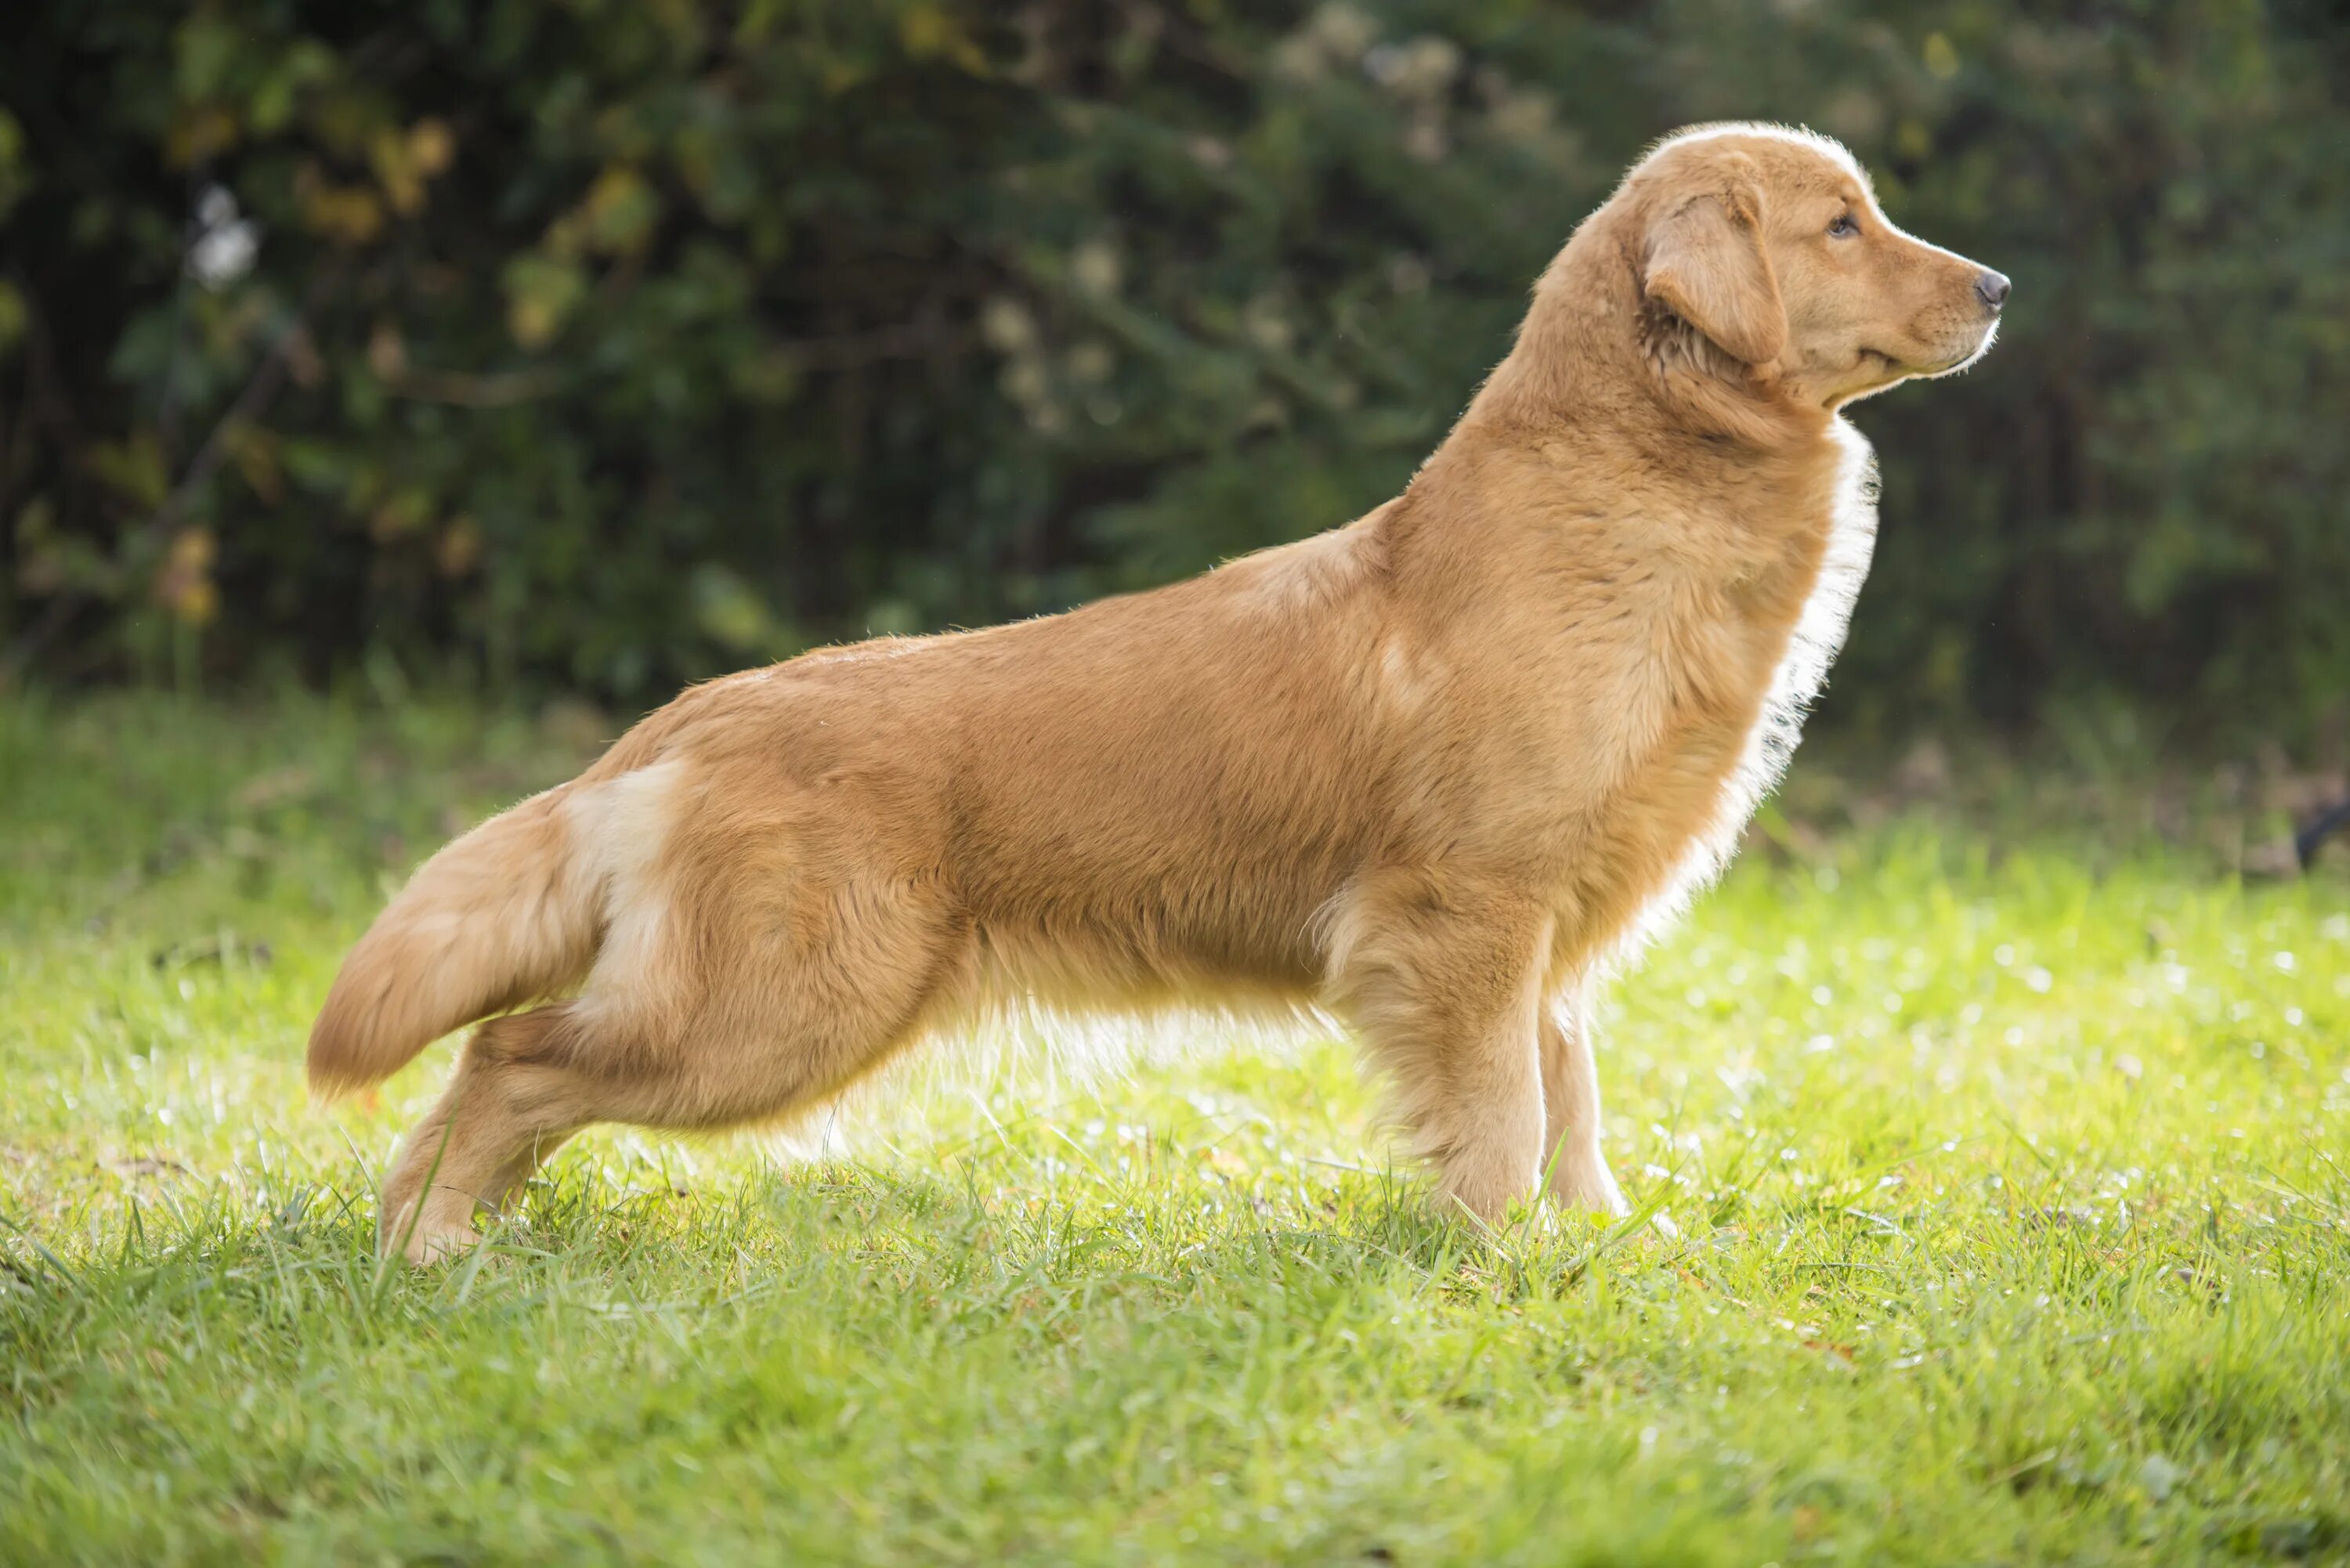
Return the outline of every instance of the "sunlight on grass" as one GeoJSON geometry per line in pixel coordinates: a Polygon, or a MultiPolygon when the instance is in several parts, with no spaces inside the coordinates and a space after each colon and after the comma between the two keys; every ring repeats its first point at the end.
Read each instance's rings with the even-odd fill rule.
{"type": "Polygon", "coordinates": [[[1624,1225],[1524,1225],[1492,1241],[1434,1219],[1375,1132],[1374,1097],[1336,1041],[1277,1058],[1216,1049],[1091,1086],[931,1074],[842,1158],[795,1162],[754,1139],[689,1145],[611,1128],[579,1140],[481,1252],[427,1273],[378,1268],[370,1179],[448,1068],[442,1046],[361,1107],[312,1108],[299,1082],[300,1041],[336,961],[389,886],[455,825],[575,767],[587,736],[435,711],[378,717],[290,700],[234,715],[135,701],[0,716],[0,1509],[12,1556],[153,1562],[246,1557],[858,1561],[1953,1562],[2335,1556],[2350,1549],[2350,889],[2339,875],[2251,888],[2188,850],[1905,813],[1797,856],[1750,856],[1607,1005],[1608,1151],[1638,1211],[1624,1225]]]}

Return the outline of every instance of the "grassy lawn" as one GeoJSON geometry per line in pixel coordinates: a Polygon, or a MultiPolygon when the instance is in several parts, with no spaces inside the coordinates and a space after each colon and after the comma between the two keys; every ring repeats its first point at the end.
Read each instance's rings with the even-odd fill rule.
{"type": "Polygon", "coordinates": [[[427,710],[388,716],[288,700],[231,712],[144,700],[0,705],[0,1560],[25,1561],[1479,1562],[1698,1564],[2340,1560],[2350,1544],[2350,878],[2244,885],[2200,837],[2167,845],[2122,812],[2051,826],[2022,780],[1991,805],[1852,814],[1825,764],[1801,762],[1771,853],[1752,852],[1609,1004],[1602,1059],[1611,1158],[1640,1212],[1629,1222],[1483,1240],[1430,1218],[1385,1152],[1346,1047],[1205,1050],[1087,1088],[1038,1067],[930,1075],[868,1111],[848,1156],[799,1160],[753,1138],[695,1146],[606,1129],[567,1148],[515,1222],[470,1260],[424,1273],[378,1270],[370,1179],[448,1067],[439,1047],[365,1106],[311,1107],[299,1080],[301,1040],[341,951],[396,879],[454,826],[575,767],[595,728],[427,710]]]}

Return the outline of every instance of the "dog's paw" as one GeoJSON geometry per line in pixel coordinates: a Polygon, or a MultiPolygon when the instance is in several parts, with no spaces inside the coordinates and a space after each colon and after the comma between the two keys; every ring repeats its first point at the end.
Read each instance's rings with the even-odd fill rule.
{"type": "Polygon", "coordinates": [[[471,1224],[443,1217],[436,1219],[430,1211],[411,1223],[412,1206],[403,1209],[398,1222],[385,1230],[380,1250],[386,1257],[396,1251],[411,1266],[424,1267],[465,1255],[480,1243],[481,1234],[471,1224]]]}
{"type": "Polygon", "coordinates": [[[469,1224],[439,1228],[429,1231],[420,1228],[408,1241],[402,1253],[410,1264],[421,1267],[451,1261],[469,1252],[482,1241],[480,1232],[469,1224]]]}
{"type": "Polygon", "coordinates": [[[1630,1214],[1630,1206],[1605,1161],[1595,1155],[1583,1161],[1563,1161],[1552,1177],[1548,1190],[1552,1201],[1562,1210],[1591,1213],[1619,1220],[1630,1214]]]}

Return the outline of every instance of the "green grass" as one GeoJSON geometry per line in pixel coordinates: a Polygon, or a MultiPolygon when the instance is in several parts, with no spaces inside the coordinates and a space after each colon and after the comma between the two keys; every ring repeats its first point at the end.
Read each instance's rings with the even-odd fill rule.
{"type": "Polygon", "coordinates": [[[2073,813],[2069,830],[2019,805],[1848,814],[1833,774],[1803,763],[1772,855],[1752,854],[1611,1001],[1602,1057],[1611,1157],[1640,1211],[1630,1223],[1482,1240],[1429,1216],[1409,1173],[1393,1174],[1346,1048],[1210,1052],[1084,1089],[1039,1073],[918,1083],[850,1159],[794,1164],[752,1140],[691,1146],[608,1129],[567,1148],[515,1223],[467,1262],[422,1273],[378,1270],[370,1177],[448,1066],[440,1047],[363,1107],[311,1107],[298,1076],[301,1037],[338,957],[396,877],[470,815],[570,771],[581,737],[438,709],[386,717],[286,699],[235,712],[121,700],[0,707],[0,1554],[6,1561],[1484,1562],[1690,1564],[2336,1560],[2350,1552],[2350,887],[2336,869],[2297,884],[2241,885],[2199,837],[2166,847],[2124,813],[2073,813]]]}

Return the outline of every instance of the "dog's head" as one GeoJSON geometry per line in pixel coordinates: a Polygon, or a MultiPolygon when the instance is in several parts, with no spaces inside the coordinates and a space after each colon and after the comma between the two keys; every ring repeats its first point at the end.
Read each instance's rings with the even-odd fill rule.
{"type": "Polygon", "coordinates": [[[1669,139],[1632,171],[1617,200],[1631,207],[1633,262],[1643,297],[1644,327],[1661,359],[1686,358],[1690,369],[1746,379],[1816,407],[1832,409],[1911,378],[1948,374],[1971,363],[1990,347],[2010,285],[2003,275],[1908,234],[1883,216],[1861,166],[1839,144],[1822,137],[1766,125],[1699,127],[1669,139]]]}

